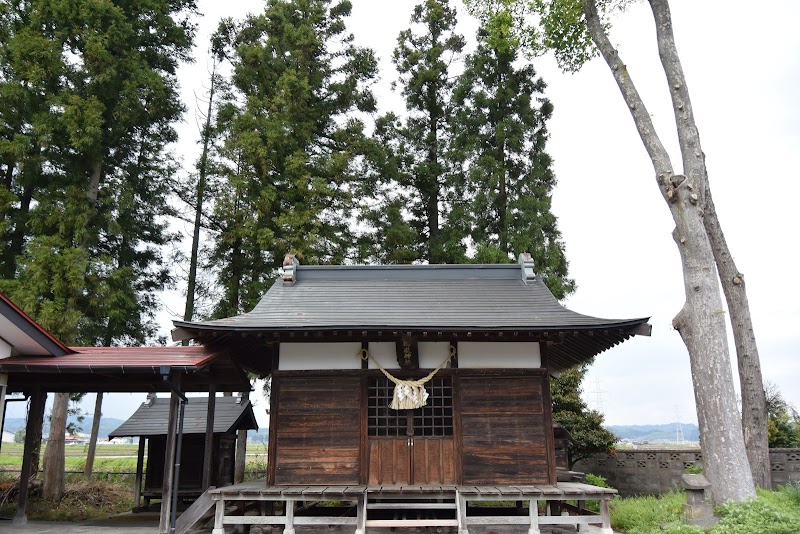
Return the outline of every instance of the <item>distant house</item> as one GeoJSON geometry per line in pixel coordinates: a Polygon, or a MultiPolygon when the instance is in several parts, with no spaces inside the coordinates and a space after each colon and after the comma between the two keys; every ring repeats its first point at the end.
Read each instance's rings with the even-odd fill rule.
{"type": "Polygon", "coordinates": [[[5,443],[13,443],[15,437],[14,433],[3,431],[1,441],[5,443]]]}

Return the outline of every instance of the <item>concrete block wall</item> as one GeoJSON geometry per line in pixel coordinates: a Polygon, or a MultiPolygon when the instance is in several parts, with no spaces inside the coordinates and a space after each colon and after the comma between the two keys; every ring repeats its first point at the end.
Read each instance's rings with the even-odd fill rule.
{"type": "MultiPolygon", "coordinates": [[[[577,462],[572,470],[604,476],[610,485],[619,490],[621,495],[656,495],[668,492],[677,487],[682,474],[692,467],[703,468],[703,458],[701,449],[642,449],[638,450],[620,450],[611,455],[603,453],[577,462]]],[[[790,483],[800,483],[800,449],[772,449],[770,452],[773,487],[790,483]]]]}

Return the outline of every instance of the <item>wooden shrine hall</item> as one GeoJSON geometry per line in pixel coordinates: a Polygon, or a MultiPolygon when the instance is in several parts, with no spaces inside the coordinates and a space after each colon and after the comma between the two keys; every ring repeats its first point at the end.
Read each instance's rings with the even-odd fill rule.
{"type": "MultiPolygon", "coordinates": [[[[548,376],[588,360],[635,335],[650,335],[648,318],[613,320],[581,315],[560,305],[537,275],[529,255],[521,255],[518,264],[463,265],[305,266],[290,255],[285,259],[283,273],[251,312],[220,320],[197,322],[175,321],[174,339],[199,341],[210,353],[227,355],[247,370],[272,377],[268,473],[266,481],[209,490],[202,506],[215,507],[214,534],[223,534],[226,524],[279,524],[292,534],[296,525],[349,524],[360,534],[375,526],[455,526],[465,534],[471,525],[526,524],[532,534],[543,524],[597,524],[610,534],[607,502],[615,492],[574,482],[558,482],[548,376]],[[471,513],[471,501],[528,501],[528,515],[504,514],[487,518],[471,513]],[[296,512],[296,504],[327,500],[353,502],[351,515],[312,513],[313,505],[296,512]],[[567,503],[600,500],[599,516],[567,503]],[[252,502],[258,513],[247,515],[229,504],[252,502]],[[571,511],[570,516],[539,514],[540,503],[548,510],[571,511]],[[278,502],[282,512],[264,504],[278,502]]],[[[191,517],[203,517],[204,510],[193,510],[191,517]]]]}

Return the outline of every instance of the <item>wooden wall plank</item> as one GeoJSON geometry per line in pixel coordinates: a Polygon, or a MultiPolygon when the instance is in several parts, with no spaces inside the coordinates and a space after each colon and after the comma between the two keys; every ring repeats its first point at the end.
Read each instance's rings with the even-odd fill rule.
{"type": "Polygon", "coordinates": [[[506,376],[460,377],[458,390],[460,411],[460,426],[462,457],[462,476],[464,484],[550,484],[550,474],[545,403],[544,376],[530,375],[526,376],[506,376]]]}
{"type": "Polygon", "coordinates": [[[360,482],[361,462],[361,379],[355,376],[281,376],[278,405],[279,423],[275,433],[275,473],[274,478],[275,484],[312,485],[356,485],[360,482]]]}

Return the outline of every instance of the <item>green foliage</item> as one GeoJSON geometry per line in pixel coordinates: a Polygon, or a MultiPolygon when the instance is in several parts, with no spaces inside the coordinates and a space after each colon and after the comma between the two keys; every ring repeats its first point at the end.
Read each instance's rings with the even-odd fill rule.
{"type": "Polygon", "coordinates": [[[211,224],[214,243],[209,260],[224,291],[214,316],[230,316],[252,308],[271,282],[286,252],[293,251],[306,263],[340,263],[355,254],[351,223],[355,207],[354,195],[361,187],[360,157],[370,149],[358,114],[375,111],[375,100],[370,89],[377,72],[377,62],[371,50],[355,46],[345,27],[345,19],[351,12],[350,2],[323,0],[269,0],[262,15],[253,15],[241,22],[224,20],[212,40],[213,51],[233,64],[230,92],[216,114],[221,143],[214,152],[216,183],[210,186],[215,200],[211,224]]]}
{"type": "Polygon", "coordinates": [[[701,466],[697,466],[693,465],[685,469],[686,472],[690,474],[702,474],[703,472],[703,467],[701,466]]]}
{"type": "Polygon", "coordinates": [[[720,522],[709,531],[714,534],[758,534],[762,533],[779,534],[791,534],[800,532],[800,491],[797,486],[785,486],[776,491],[757,489],[758,497],[748,502],[739,504],[729,503],[723,505],[716,512],[721,518],[720,522]]]}
{"type": "Polygon", "coordinates": [[[587,371],[589,364],[584,364],[563,372],[557,377],[551,377],[551,392],[553,403],[553,420],[563,426],[570,433],[572,440],[568,447],[570,467],[579,460],[597,452],[608,452],[612,450],[616,441],[616,436],[603,427],[604,416],[596,410],[590,410],[580,396],[581,388],[581,383],[587,371]]]}
{"type": "Polygon", "coordinates": [[[769,415],[768,424],[768,437],[769,447],[774,448],[787,448],[800,447],[800,417],[794,407],[784,399],[781,393],[775,384],[768,382],[765,386],[765,392],[769,415]]]}
{"type": "MultiPolygon", "coordinates": [[[[524,44],[529,57],[552,51],[560,68],[566,72],[576,72],[588,61],[599,54],[591,39],[585,21],[584,4],[583,0],[465,0],[468,10],[482,21],[490,19],[496,12],[506,10],[511,16],[512,24],[509,32],[515,39],[524,44]]],[[[603,24],[609,26],[609,14],[615,11],[623,10],[634,0],[595,0],[593,4],[603,24]]]]}
{"type": "Polygon", "coordinates": [[[590,473],[586,473],[584,479],[586,483],[595,486],[605,488],[612,488],[608,484],[606,478],[601,476],[590,473]]]}
{"type": "Polygon", "coordinates": [[[173,213],[167,201],[176,168],[165,147],[177,138],[171,125],[182,113],[175,74],[178,62],[188,59],[194,31],[188,20],[195,10],[194,0],[162,0],[102,2],[38,0],[18,3],[0,11],[0,132],[0,158],[4,191],[0,227],[4,232],[0,287],[46,328],[69,344],[141,343],[152,334],[157,295],[169,279],[160,248],[174,239],[163,218],[173,213]]]}
{"type": "Polygon", "coordinates": [[[26,434],[26,429],[24,428],[20,428],[15,432],[14,437],[14,443],[18,443],[19,444],[24,443],[26,434]]]}
{"type": "Polygon", "coordinates": [[[374,246],[365,248],[366,255],[381,262],[402,263],[428,259],[429,263],[461,263],[466,256],[464,211],[460,205],[462,179],[455,171],[448,155],[452,135],[448,119],[454,109],[451,100],[454,84],[450,65],[458,59],[465,45],[464,37],[455,32],[456,11],[447,0],[426,0],[415,7],[411,20],[411,28],[401,32],[392,59],[400,78],[395,84],[405,98],[407,113],[403,120],[391,113],[376,121],[375,139],[381,150],[373,154],[372,163],[375,169],[374,187],[379,202],[367,204],[365,218],[375,230],[368,238],[374,246]],[[392,238],[388,243],[381,240],[386,236],[392,238]]]}
{"type": "Polygon", "coordinates": [[[672,534],[696,533],[721,534],[786,534],[800,532],[800,485],[780,487],[777,491],[757,489],[757,498],[744,503],[728,503],[717,509],[714,514],[721,518],[717,524],[707,529],[684,524],[682,516],[682,507],[686,500],[683,492],[674,492],[656,497],[642,497],[618,499],[611,501],[612,526],[629,534],[648,534],[654,532],[664,532],[672,534]]]}
{"type": "Polygon", "coordinates": [[[568,267],[556,218],[551,211],[551,196],[556,180],[551,168],[551,159],[545,150],[548,135],[545,124],[552,114],[552,104],[542,95],[546,85],[530,64],[519,65],[524,50],[512,34],[513,18],[509,11],[497,11],[486,20],[478,33],[478,48],[468,58],[454,94],[456,109],[453,119],[454,140],[453,152],[459,168],[466,168],[466,182],[471,214],[470,237],[477,245],[488,245],[506,253],[506,258],[522,252],[531,252],[537,272],[544,280],[558,300],[574,291],[575,284],[567,275],[568,267]]]}

